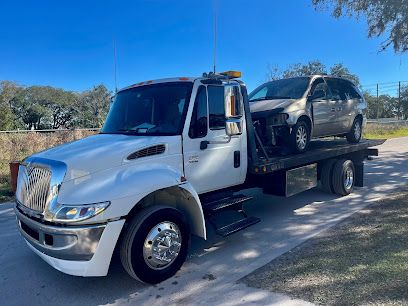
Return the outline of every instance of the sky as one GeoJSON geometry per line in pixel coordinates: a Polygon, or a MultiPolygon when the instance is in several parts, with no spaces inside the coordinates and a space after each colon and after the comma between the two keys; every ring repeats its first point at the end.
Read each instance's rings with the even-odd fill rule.
{"type": "Polygon", "coordinates": [[[341,62],[360,77],[362,85],[400,81],[408,81],[408,55],[395,55],[392,49],[379,53],[379,45],[386,37],[368,39],[366,21],[346,18],[337,20],[330,16],[330,12],[316,11],[309,0],[251,0],[144,0],[122,1],[14,1],[0,0],[0,80],[11,80],[23,85],[48,85],[75,91],[81,91],[102,83],[112,90],[115,88],[114,75],[113,41],[116,41],[117,63],[117,84],[119,88],[142,81],[167,77],[198,76],[213,69],[213,29],[214,7],[217,7],[217,71],[238,70],[242,72],[242,78],[251,90],[265,81],[268,65],[284,68],[290,64],[318,59],[328,66],[341,62]]]}

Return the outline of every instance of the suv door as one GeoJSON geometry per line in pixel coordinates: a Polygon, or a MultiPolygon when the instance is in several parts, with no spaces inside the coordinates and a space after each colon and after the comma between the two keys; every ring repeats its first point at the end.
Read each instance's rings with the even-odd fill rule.
{"type": "Polygon", "coordinates": [[[308,99],[311,104],[313,117],[313,137],[327,136],[332,134],[334,130],[335,118],[335,108],[336,102],[331,98],[331,94],[329,89],[324,79],[322,78],[318,78],[313,81],[309,95],[308,99]],[[323,95],[319,94],[323,91],[323,95]]]}
{"type": "Polygon", "coordinates": [[[338,80],[341,85],[341,89],[344,93],[344,98],[341,102],[339,113],[340,120],[342,123],[343,131],[346,133],[350,131],[355,118],[358,113],[358,104],[362,102],[362,98],[356,89],[353,83],[347,80],[341,79],[338,80]]]}
{"type": "Polygon", "coordinates": [[[335,119],[333,129],[333,135],[343,134],[349,131],[350,119],[348,116],[348,111],[350,108],[352,103],[348,99],[346,94],[346,90],[345,83],[347,81],[337,78],[325,78],[330,90],[332,94],[333,100],[336,101],[334,108],[335,119]]]}
{"type": "Polygon", "coordinates": [[[185,177],[194,187],[199,194],[236,185],[243,183],[245,179],[246,163],[246,154],[243,154],[245,149],[246,143],[245,133],[237,136],[233,136],[230,141],[226,133],[225,126],[224,86],[214,85],[200,85],[197,90],[196,98],[190,118],[189,128],[183,133],[183,144],[185,177]],[[200,148],[202,141],[210,142],[205,150],[200,148]]]}

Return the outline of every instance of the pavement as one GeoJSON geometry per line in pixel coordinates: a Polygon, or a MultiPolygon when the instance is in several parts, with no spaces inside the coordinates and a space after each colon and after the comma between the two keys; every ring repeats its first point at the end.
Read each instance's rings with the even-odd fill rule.
{"type": "Polygon", "coordinates": [[[260,217],[261,222],[226,238],[219,237],[209,228],[209,236],[207,241],[193,237],[188,260],[174,277],[155,286],[141,284],[130,278],[122,268],[117,254],[115,254],[108,276],[99,278],[85,278],[66,275],[52,268],[30,250],[17,231],[12,203],[0,204],[0,296],[3,302],[8,305],[110,305],[246,305],[311,305],[304,301],[296,300],[281,294],[251,288],[237,281],[308,239],[329,228],[367,205],[403,188],[408,182],[408,137],[389,140],[379,147],[381,155],[366,163],[366,187],[356,188],[353,194],[343,197],[326,194],[316,188],[287,199],[264,195],[257,190],[248,191],[256,198],[245,207],[249,215],[260,217]]]}

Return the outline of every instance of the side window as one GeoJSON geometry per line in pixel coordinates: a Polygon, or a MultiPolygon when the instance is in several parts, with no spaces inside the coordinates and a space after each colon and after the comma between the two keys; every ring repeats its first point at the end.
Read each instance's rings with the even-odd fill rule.
{"type": "Polygon", "coordinates": [[[348,97],[346,97],[346,93],[344,87],[343,85],[342,87],[342,80],[333,78],[327,78],[326,81],[331,91],[333,99],[336,100],[344,100],[348,97]]]}
{"type": "Polygon", "coordinates": [[[201,138],[207,135],[208,126],[207,121],[207,92],[205,86],[200,86],[197,92],[196,98],[193,110],[189,131],[190,138],[201,138]]]}
{"type": "Polygon", "coordinates": [[[329,91],[327,85],[324,81],[323,78],[317,78],[313,83],[311,87],[310,94],[312,97],[317,96],[321,97],[323,99],[329,97],[329,91]],[[324,92],[323,93],[323,94],[320,93],[324,92]]]}
{"type": "Polygon", "coordinates": [[[347,99],[360,99],[362,98],[358,92],[355,87],[351,82],[344,80],[342,80],[345,93],[347,99]]]}
{"type": "Polygon", "coordinates": [[[208,98],[209,120],[209,128],[212,130],[225,129],[225,117],[224,94],[224,86],[207,86],[208,94],[208,98]]]}

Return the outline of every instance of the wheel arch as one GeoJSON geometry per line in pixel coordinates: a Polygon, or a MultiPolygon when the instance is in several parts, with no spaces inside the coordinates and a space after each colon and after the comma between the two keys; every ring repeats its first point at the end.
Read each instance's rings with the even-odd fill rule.
{"type": "Polygon", "coordinates": [[[313,135],[313,124],[311,118],[305,114],[301,115],[298,119],[297,122],[304,121],[306,122],[309,128],[310,132],[311,135],[309,136],[313,135]]]}
{"type": "Polygon", "coordinates": [[[130,220],[136,215],[148,207],[164,205],[175,208],[181,211],[185,217],[190,227],[191,233],[206,240],[206,228],[204,215],[199,197],[192,186],[188,182],[183,184],[156,190],[146,195],[137,203],[133,207],[128,214],[127,219],[130,220]]]}

